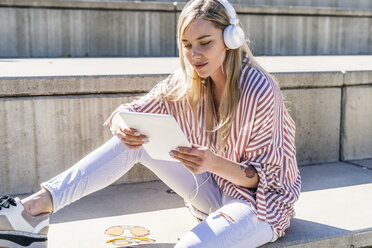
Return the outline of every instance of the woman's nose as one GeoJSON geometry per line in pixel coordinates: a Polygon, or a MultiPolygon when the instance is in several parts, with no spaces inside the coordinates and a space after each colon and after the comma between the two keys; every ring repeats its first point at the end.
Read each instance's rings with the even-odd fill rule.
{"type": "Polygon", "coordinates": [[[191,53],[192,58],[195,58],[200,57],[201,53],[200,52],[197,48],[193,48],[192,51],[192,55],[191,53]]]}

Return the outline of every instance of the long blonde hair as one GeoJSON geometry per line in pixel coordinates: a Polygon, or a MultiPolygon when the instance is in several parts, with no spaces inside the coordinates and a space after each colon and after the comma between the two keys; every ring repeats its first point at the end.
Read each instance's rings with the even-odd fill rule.
{"type": "MultiPolygon", "coordinates": [[[[226,75],[226,82],[224,91],[219,108],[219,119],[217,125],[214,124],[212,82],[209,76],[206,80],[205,85],[207,89],[206,98],[206,125],[208,133],[208,144],[213,144],[214,133],[218,131],[217,141],[217,151],[222,151],[226,144],[229,136],[232,123],[235,117],[241,93],[239,82],[241,71],[243,64],[247,63],[270,76],[256,61],[248,46],[247,41],[242,46],[237,49],[230,49],[226,51],[225,59],[222,63],[222,67],[226,75]]],[[[197,73],[187,60],[184,55],[182,47],[182,37],[186,28],[194,19],[198,18],[211,21],[214,26],[223,31],[225,27],[229,25],[230,18],[224,6],[216,0],[191,0],[183,9],[178,19],[178,27],[177,40],[179,51],[179,57],[184,76],[182,83],[175,85],[173,89],[165,95],[166,100],[175,101],[185,99],[189,102],[194,113],[198,104],[202,97],[202,79],[197,73]]]]}

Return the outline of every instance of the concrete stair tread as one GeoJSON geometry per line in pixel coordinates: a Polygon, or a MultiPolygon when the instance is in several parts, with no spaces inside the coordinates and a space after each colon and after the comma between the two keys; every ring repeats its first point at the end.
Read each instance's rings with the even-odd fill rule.
{"type": "MultiPolygon", "coordinates": [[[[115,76],[124,75],[128,76],[139,75],[169,74],[179,67],[179,61],[178,57],[142,57],[138,58],[39,58],[17,59],[0,59],[0,79],[8,78],[47,77],[95,76],[115,76]]],[[[361,71],[372,71],[372,55],[361,55],[359,56],[272,56],[256,57],[258,61],[269,71],[274,73],[303,72],[318,72],[361,71]]]]}
{"type": "Polygon", "coordinates": [[[300,199],[295,205],[296,217],[291,221],[291,226],[287,231],[286,236],[274,243],[264,246],[265,248],[280,247],[351,247],[350,245],[357,247],[372,245],[372,216],[370,213],[370,207],[372,203],[372,170],[362,167],[353,165],[349,163],[336,162],[327,164],[313,165],[305,166],[300,168],[302,179],[302,191],[300,199]]]}
{"type": "MultiPolygon", "coordinates": [[[[51,226],[49,238],[49,247],[57,248],[62,247],[91,247],[113,247],[105,244],[108,239],[104,234],[105,229],[113,225],[142,225],[151,231],[150,237],[158,241],[148,247],[173,247],[179,238],[197,224],[196,220],[191,216],[183,205],[183,201],[178,195],[165,193],[167,186],[158,181],[144,183],[136,184],[113,185],[86,197],[68,206],[51,216],[51,226]]],[[[372,170],[347,163],[336,162],[332,163],[300,167],[303,182],[302,195],[295,207],[297,214],[287,232],[286,236],[273,243],[262,246],[266,248],[281,247],[360,247],[372,245],[372,215],[370,215],[370,207],[372,203],[372,170]]]]}
{"type": "MultiPolygon", "coordinates": [[[[131,93],[143,93],[148,91],[158,82],[162,81],[168,75],[179,67],[179,59],[175,57],[166,57],[162,58],[62,58],[50,59],[46,58],[34,59],[0,59],[0,97],[27,96],[94,94],[131,93]]],[[[257,57],[258,62],[276,77],[282,89],[291,88],[328,87],[340,87],[346,85],[370,85],[372,75],[372,55],[364,56],[287,56],[257,57]]]]}

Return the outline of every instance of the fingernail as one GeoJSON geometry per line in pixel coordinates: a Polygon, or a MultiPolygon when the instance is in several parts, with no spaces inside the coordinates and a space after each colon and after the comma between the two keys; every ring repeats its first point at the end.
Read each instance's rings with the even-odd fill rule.
{"type": "Polygon", "coordinates": [[[134,134],[135,136],[139,136],[140,134],[137,130],[134,134]]]}
{"type": "Polygon", "coordinates": [[[178,147],[174,149],[177,151],[180,151],[180,148],[178,147]]]}
{"type": "Polygon", "coordinates": [[[142,137],[142,139],[144,143],[148,143],[148,139],[144,137],[143,139],[142,137]]]}
{"type": "Polygon", "coordinates": [[[174,153],[173,152],[169,152],[169,154],[172,158],[174,155],[174,153]]]}

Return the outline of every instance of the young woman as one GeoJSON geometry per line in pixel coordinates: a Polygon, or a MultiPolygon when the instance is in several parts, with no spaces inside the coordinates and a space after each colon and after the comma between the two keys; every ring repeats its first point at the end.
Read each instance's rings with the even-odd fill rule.
{"type": "Polygon", "coordinates": [[[178,20],[178,40],[181,68],[160,83],[145,96],[131,103],[119,106],[107,121],[114,136],[105,144],[84,158],[71,168],[43,184],[40,191],[23,200],[6,196],[0,200],[0,234],[3,241],[23,232],[19,240],[46,238],[48,226],[48,214],[56,211],[88,194],[108,186],[124,174],[138,161],[146,166],[184,199],[192,214],[203,221],[181,239],[175,247],[256,247],[275,240],[284,235],[294,214],[293,206],[300,194],[301,181],[296,162],[294,138],[295,126],[285,107],[279,90],[274,80],[255,60],[248,46],[233,7],[225,0],[192,0],[184,8],[178,20]],[[149,140],[134,129],[127,128],[118,114],[121,111],[129,111],[173,115],[193,147],[180,147],[169,152],[179,163],[152,159],[141,146],[149,140]]]}

